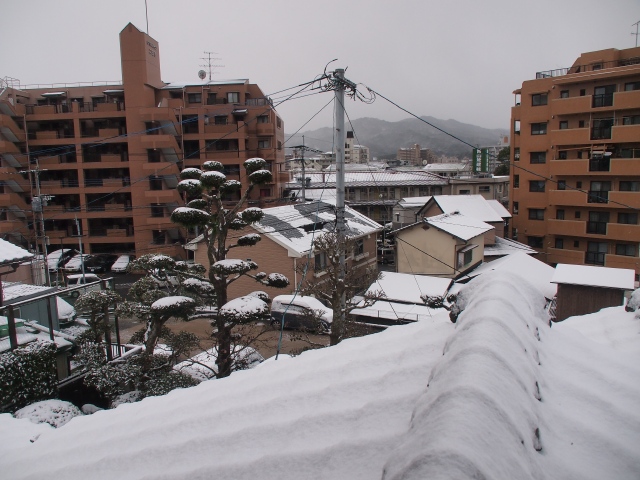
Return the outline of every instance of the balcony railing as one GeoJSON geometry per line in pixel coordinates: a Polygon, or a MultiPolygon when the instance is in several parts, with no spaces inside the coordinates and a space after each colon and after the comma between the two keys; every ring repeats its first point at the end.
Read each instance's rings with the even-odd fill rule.
{"type": "Polygon", "coordinates": [[[589,172],[606,172],[610,171],[610,160],[607,156],[607,158],[595,159],[590,159],[589,164],[589,172]]]}
{"type": "Polygon", "coordinates": [[[590,190],[588,193],[587,203],[608,203],[609,192],[607,191],[594,191],[590,190]]]}
{"type": "Polygon", "coordinates": [[[549,78],[584,72],[621,67],[631,65],[640,64],[640,56],[628,59],[618,60],[603,62],[598,62],[586,65],[580,65],[552,70],[537,72],[536,75],[536,79],[549,78]]]}

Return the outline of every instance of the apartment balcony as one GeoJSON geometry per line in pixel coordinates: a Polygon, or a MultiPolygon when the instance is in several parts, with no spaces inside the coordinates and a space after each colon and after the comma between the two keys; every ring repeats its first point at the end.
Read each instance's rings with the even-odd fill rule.
{"type": "Polygon", "coordinates": [[[550,132],[551,136],[551,143],[555,145],[573,145],[588,144],[592,143],[590,136],[590,128],[575,128],[573,129],[553,130],[550,132]]]}
{"type": "Polygon", "coordinates": [[[585,221],[567,220],[549,219],[547,222],[547,232],[552,235],[561,236],[581,237],[585,235],[585,221]]]}
{"type": "Polygon", "coordinates": [[[640,90],[635,90],[633,91],[626,91],[618,92],[614,93],[614,105],[616,110],[637,109],[640,104],[640,90]]]}
{"type": "Polygon", "coordinates": [[[607,223],[607,238],[611,239],[629,241],[640,243],[640,225],[636,225],[613,223],[607,223]]]}
{"type": "Polygon", "coordinates": [[[272,123],[258,123],[255,125],[256,133],[259,136],[273,136],[275,135],[276,131],[275,125],[272,123]]]}
{"type": "Polygon", "coordinates": [[[600,176],[623,176],[634,175],[640,171],[640,159],[631,159],[605,158],[599,164],[595,161],[587,159],[569,160],[552,160],[550,163],[550,171],[557,177],[570,177],[595,175],[600,176]]]}
{"type": "Polygon", "coordinates": [[[15,142],[25,142],[25,136],[24,132],[9,115],[0,115],[0,133],[6,138],[10,141],[15,142]]]}
{"type": "Polygon", "coordinates": [[[150,200],[152,204],[153,203],[167,203],[174,202],[183,203],[179,193],[176,189],[164,189],[162,190],[146,190],[144,193],[145,198],[150,200]]]}
{"type": "Polygon", "coordinates": [[[638,142],[640,139],[640,125],[617,125],[612,127],[611,138],[611,142],[616,143],[623,143],[638,142]]]}
{"type": "Polygon", "coordinates": [[[152,217],[146,218],[146,225],[152,226],[156,230],[166,230],[172,228],[176,228],[176,223],[172,222],[169,216],[164,217],[152,217]]]}
{"type": "MultiPolygon", "coordinates": [[[[49,167],[64,164],[72,164],[77,163],[77,158],[74,152],[73,154],[51,155],[50,157],[49,155],[38,158],[38,163],[40,167],[49,167]]],[[[34,160],[31,161],[34,163],[34,160]]]]}
{"type": "Polygon", "coordinates": [[[20,155],[21,153],[17,146],[12,142],[1,139],[0,140],[0,153],[7,153],[11,154],[20,155]]]}
{"type": "Polygon", "coordinates": [[[622,206],[627,206],[636,209],[640,209],[640,192],[620,191],[609,191],[609,205],[614,208],[625,208],[622,206]]]}
{"type": "Polygon", "coordinates": [[[98,188],[105,187],[111,190],[120,190],[124,187],[130,187],[130,179],[127,175],[127,177],[117,178],[84,178],[84,184],[85,188],[98,188]]]}
{"type": "Polygon", "coordinates": [[[638,257],[607,254],[605,257],[605,266],[611,268],[624,268],[633,270],[637,272],[638,270],[638,263],[637,261],[638,257]]]}
{"type": "Polygon", "coordinates": [[[127,239],[133,237],[134,235],[133,227],[128,229],[124,228],[89,228],[89,236],[92,242],[94,241],[95,237],[105,237],[109,242],[116,241],[127,241],[127,239]]]}
{"type": "Polygon", "coordinates": [[[19,232],[27,228],[27,224],[25,220],[11,219],[13,220],[4,220],[0,221],[0,234],[14,233],[19,232]]]}
{"type": "Polygon", "coordinates": [[[152,162],[148,163],[144,163],[142,166],[143,171],[147,174],[159,174],[160,176],[171,175],[179,175],[179,170],[177,165],[173,162],[152,162]]]}
{"type": "Polygon", "coordinates": [[[548,195],[548,200],[550,205],[566,206],[587,207],[587,195],[585,192],[568,189],[566,190],[549,190],[548,195]]]}
{"type": "Polygon", "coordinates": [[[551,110],[554,115],[570,115],[590,112],[592,103],[592,96],[583,96],[557,99],[551,100],[551,110]]]}
{"type": "Polygon", "coordinates": [[[584,251],[563,249],[549,248],[547,250],[546,263],[553,264],[557,263],[574,264],[580,265],[584,264],[584,251]]]}
{"type": "Polygon", "coordinates": [[[14,207],[21,211],[26,212],[31,212],[32,208],[20,194],[13,192],[0,194],[0,206],[8,208],[9,207],[14,207]]]}
{"type": "Polygon", "coordinates": [[[146,107],[140,109],[140,119],[144,122],[163,122],[167,121],[174,122],[176,121],[176,116],[173,108],[165,107],[146,107]]]}
{"type": "MultiPolygon", "coordinates": [[[[128,162],[128,156],[127,152],[115,153],[117,154],[109,153],[111,154],[88,151],[84,151],[83,154],[83,164],[100,163],[100,165],[95,168],[123,168],[122,162],[128,162]]],[[[92,166],[88,165],[85,167],[89,168],[92,166]]]]}
{"type": "Polygon", "coordinates": [[[176,140],[175,136],[166,134],[154,134],[152,135],[144,135],[140,136],[140,142],[142,147],[146,149],[172,149],[176,152],[181,151],[176,140]]]}

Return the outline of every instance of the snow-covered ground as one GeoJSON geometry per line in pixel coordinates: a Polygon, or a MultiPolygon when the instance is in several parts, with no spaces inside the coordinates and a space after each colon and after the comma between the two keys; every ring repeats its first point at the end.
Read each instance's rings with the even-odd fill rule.
{"type": "MultiPolygon", "coordinates": [[[[515,273],[489,272],[471,281],[459,295],[465,309],[455,325],[448,322],[425,322],[390,328],[380,334],[344,341],[335,347],[307,352],[296,358],[269,359],[255,369],[237,372],[227,379],[204,382],[196,387],[75,418],[57,430],[0,414],[0,470],[2,478],[38,478],[271,479],[475,478],[498,479],[640,479],[640,353],[638,348],[621,348],[616,340],[596,342],[579,331],[581,317],[549,327],[540,290],[515,273]]],[[[625,314],[624,328],[638,343],[638,320],[621,308],[604,310],[592,322],[608,323],[625,314]]]]}

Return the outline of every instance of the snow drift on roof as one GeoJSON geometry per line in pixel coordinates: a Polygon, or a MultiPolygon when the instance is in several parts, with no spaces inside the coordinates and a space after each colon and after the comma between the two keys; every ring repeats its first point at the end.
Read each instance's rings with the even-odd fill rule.
{"type": "MultiPolygon", "coordinates": [[[[443,213],[459,212],[463,215],[477,219],[486,222],[502,222],[503,218],[487,201],[482,195],[437,195],[433,197],[433,201],[439,206],[443,213]]],[[[423,213],[420,210],[419,214],[423,213]]]]}
{"type": "Polygon", "coordinates": [[[453,212],[435,216],[424,219],[424,223],[433,226],[462,240],[467,241],[473,238],[481,235],[490,230],[494,229],[494,227],[476,218],[463,215],[457,212],[453,212]]]}
{"type": "Polygon", "coordinates": [[[441,296],[445,294],[451,283],[451,279],[435,277],[424,275],[415,275],[403,273],[387,272],[383,272],[380,279],[373,283],[369,288],[367,293],[372,293],[376,291],[382,291],[385,296],[385,300],[387,300],[424,305],[421,296],[425,295],[432,296],[441,296]]]}
{"type": "Polygon", "coordinates": [[[0,265],[4,265],[27,260],[33,257],[33,254],[24,249],[13,244],[5,240],[0,239],[0,265]]]}

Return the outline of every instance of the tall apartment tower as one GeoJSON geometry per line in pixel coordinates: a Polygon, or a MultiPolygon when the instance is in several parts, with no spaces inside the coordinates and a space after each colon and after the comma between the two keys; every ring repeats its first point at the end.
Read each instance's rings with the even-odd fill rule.
{"type": "Polygon", "coordinates": [[[635,269],[636,277],[640,272],[638,210],[640,206],[640,47],[622,50],[610,49],[582,54],[570,68],[536,73],[536,80],[525,81],[516,92],[516,105],[512,108],[511,145],[511,178],[510,205],[512,213],[512,236],[541,252],[541,259],[552,265],[559,263],[595,265],[635,269]]]}
{"type": "MultiPolygon", "coordinates": [[[[253,191],[249,203],[258,206],[271,203],[282,196],[277,164],[284,162],[284,127],[271,102],[258,87],[247,80],[216,81],[174,84],[161,81],[159,42],[129,23],[120,34],[122,81],[115,84],[59,85],[21,88],[17,80],[4,78],[0,87],[0,236],[32,248],[40,234],[38,208],[33,208],[31,200],[40,194],[44,201],[42,213],[49,250],[78,246],[76,219],[81,232],[85,251],[91,253],[136,253],[160,252],[175,256],[183,255],[182,245],[189,234],[170,221],[171,211],[184,203],[176,188],[181,168],[201,166],[208,159],[224,163],[226,176],[248,185],[241,164],[248,158],[259,156],[267,160],[274,174],[274,181],[253,191]]],[[[238,198],[235,194],[226,199],[231,202],[238,198]]]]}

